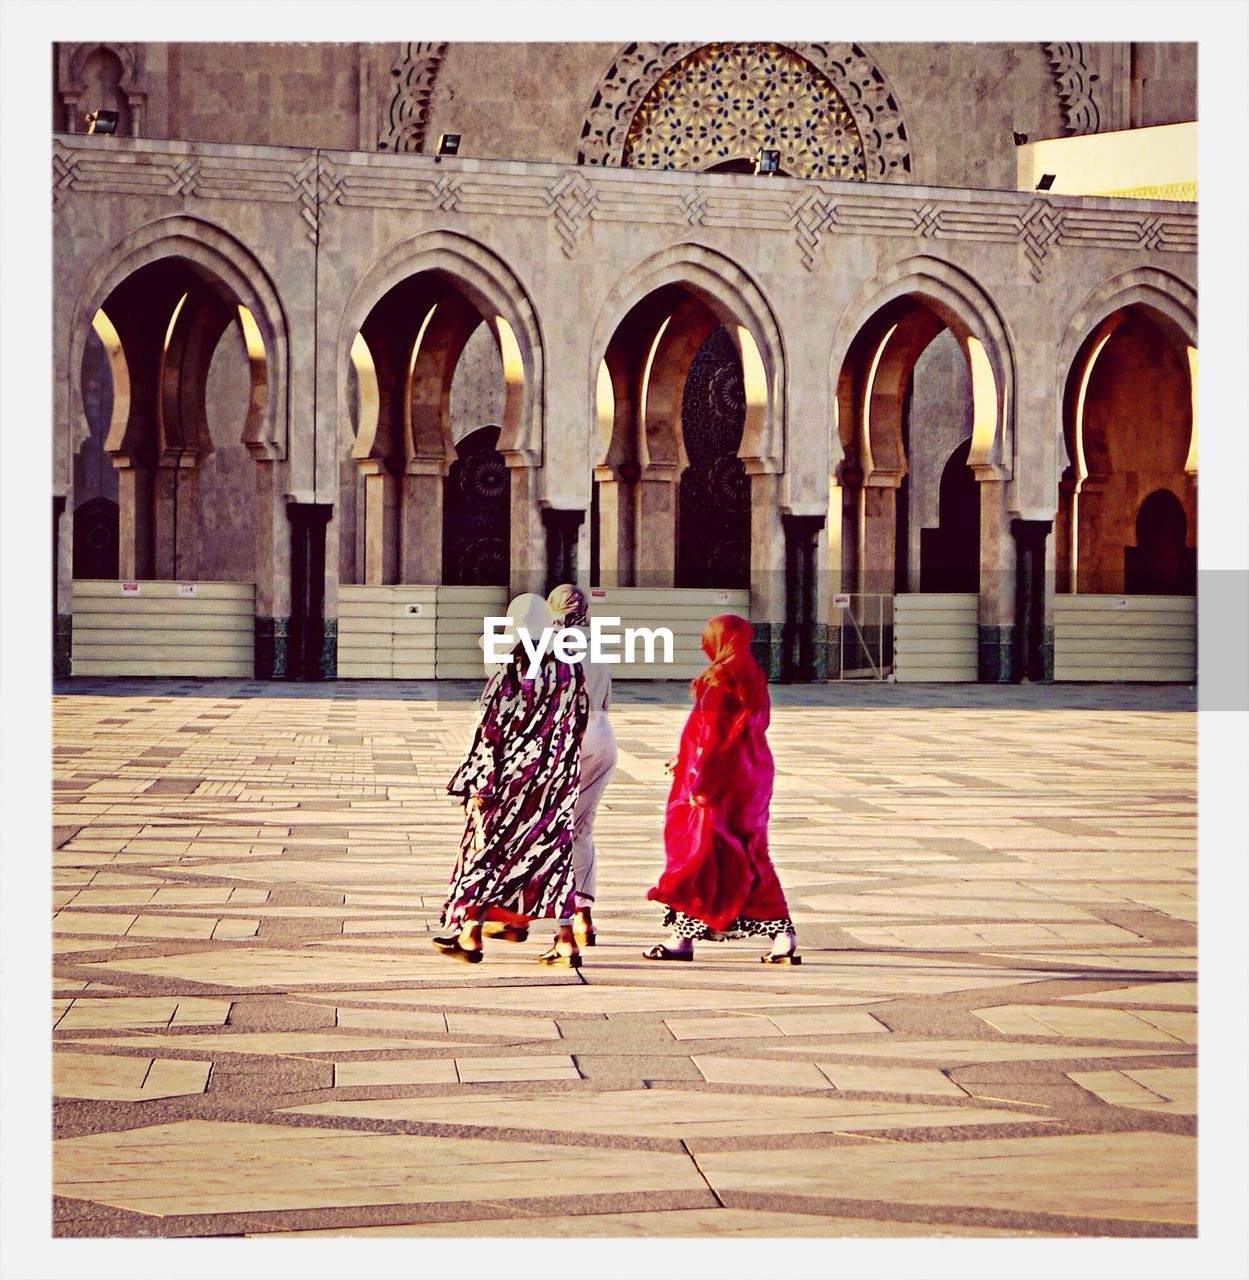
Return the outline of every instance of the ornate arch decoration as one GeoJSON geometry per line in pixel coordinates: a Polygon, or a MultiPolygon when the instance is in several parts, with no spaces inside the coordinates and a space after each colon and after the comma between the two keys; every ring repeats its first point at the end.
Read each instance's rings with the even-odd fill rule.
{"type": "Polygon", "coordinates": [[[391,74],[394,84],[388,107],[387,123],[378,140],[378,148],[395,152],[419,152],[423,150],[429,111],[436,79],[448,46],[447,42],[408,42],[401,45],[396,59],[391,68],[391,74]]]}
{"type": "MultiPolygon", "coordinates": [[[[1081,378],[1086,384],[1098,352],[1117,327],[1123,310],[1130,307],[1145,313],[1161,329],[1189,370],[1192,405],[1192,426],[1185,471],[1195,474],[1197,470],[1198,419],[1197,414],[1196,359],[1198,336],[1196,292],[1182,279],[1157,268],[1141,266],[1103,282],[1091,292],[1069,320],[1055,367],[1056,431],[1061,450],[1067,448],[1067,388],[1073,368],[1082,351],[1092,345],[1093,351],[1081,378]]],[[[1070,445],[1075,483],[1078,489],[1087,475],[1081,426],[1078,412],[1070,445]]]]}
{"type": "Polygon", "coordinates": [[[968,273],[948,262],[919,254],[895,264],[864,286],[844,313],[835,332],[830,361],[830,374],[833,402],[845,407],[845,387],[841,375],[854,340],[883,308],[900,299],[912,298],[926,305],[955,336],[968,359],[973,378],[974,417],[973,444],[968,462],[973,468],[1000,479],[1010,479],[1014,469],[1014,409],[1016,394],[1014,343],[1005,322],[989,295],[968,273]],[[992,404],[977,398],[978,383],[992,399],[992,404]]]}
{"type": "Polygon", "coordinates": [[[504,261],[484,245],[458,233],[438,230],[417,235],[394,246],[372,265],[353,290],[342,317],[335,354],[337,369],[337,396],[340,421],[348,419],[348,356],[355,337],[378,302],[403,280],[423,272],[433,272],[451,283],[473,306],[492,329],[503,362],[507,387],[498,448],[512,466],[541,466],[543,454],[544,346],[538,318],[526,290],[504,261]]]}
{"type": "Polygon", "coordinates": [[[1056,42],[1043,45],[1059,97],[1067,134],[1084,135],[1098,132],[1101,124],[1100,113],[1094,89],[1099,77],[1088,64],[1084,44],[1077,42],[1056,42]]]}
{"type": "Polygon", "coordinates": [[[143,136],[147,92],[139,87],[139,76],[137,46],[129,43],[95,41],[79,43],[70,47],[71,51],[62,61],[62,75],[58,90],[64,113],[64,132],[83,132],[84,107],[91,105],[82,101],[87,90],[85,79],[85,64],[92,54],[102,49],[114,55],[121,64],[122,74],[118,84],[119,91],[125,96],[130,113],[131,136],[143,136]]]}
{"type": "Polygon", "coordinates": [[[81,369],[83,352],[95,315],[118,286],[140,268],[165,259],[178,259],[190,265],[207,283],[224,292],[229,302],[246,307],[255,329],[254,335],[244,330],[250,357],[257,338],[263,347],[263,369],[252,356],[252,394],[241,440],[256,459],[275,460],[285,458],[290,424],[289,333],[284,306],[264,268],[242,244],[213,224],[182,215],[172,215],[145,225],[114,246],[88,274],[74,306],[70,333],[68,392],[71,406],[80,406],[74,419],[80,424],[71,448],[76,451],[91,430],[82,410],[81,369]]]}
{"type": "Polygon", "coordinates": [[[591,363],[586,372],[591,421],[598,417],[596,398],[599,366],[617,329],[638,302],[667,285],[680,284],[702,301],[733,337],[741,361],[747,401],[746,418],[739,455],[750,473],[783,473],[786,454],[786,360],[780,329],[770,304],[755,281],[730,258],[695,242],[670,246],[635,265],[609,293],[596,321],[591,349],[591,363]]]}
{"type": "MultiPolygon", "coordinates": [[[[643,106],[649,109],[663,93],[665,80],[687,63],[704,92],[685,96],[686,109],[699,104],[689,125],[707,136],[723,128],[701,164],[680,163],[677,154],[663,155],[662,144],[649,152],[645,163],[659,167],[707,167],[738,154],[747,142],[743,121],[752,115],[775,123],[781,149],[791,157],[787,171],[799,176],[842,177],[873,181],[895,180],[912,171],[911,145],[898,100],[875,59],[861,45],[824,43],[762,44],[758,43],[712,44],[696,42],[636,42],[623,47],[595,89],[579,135],[578,164],[609,166],[629,165],[633,142],[629,133],[643,106]],[[815,113],[817,146],[799,147],[811,127],[805,111],[815,113]],[[728,59],[735,67],[719,66],[728,59]],[[743,51],[734,61],[733,50],[743,51]]],[[[754,125],[750,132],[749,145],[758,146],[754,125]]]]}

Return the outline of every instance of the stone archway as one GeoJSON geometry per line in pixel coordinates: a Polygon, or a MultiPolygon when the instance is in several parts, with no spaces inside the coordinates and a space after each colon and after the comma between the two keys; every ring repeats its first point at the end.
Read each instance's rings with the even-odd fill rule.
{"type": "Polygon", "coordinates": [[[598,318],[593,339],[595,406],[603,446],[596,467],[598,544],[595,559],[605,580],[624,585],[672,586],[691,575],[706,576],[680,549],[681,484],[693,461],[697,475],[686,481],[687,499],[713,469],[740,468],[750,493],[748,533],[752,609],[758,621],[780,620],[784,610],[784,546],[778,499],[785,462],[784,352],[773,311],[754,282],[731,260],[698,244],[683,244],[666,249],[637,265],[610,294],[598,318]],[[691,370],[705,345],[714,338],[716,349],[704,358],[737,378],[741,388],[740,439],[729,461],[720,439],[689,449],[682,430],[691,370]]]}
{"type": "MultiPolygon", "coordinates": [[[[450,391],[459,361],[475,332],[484,324],[493,344],[503,381],[494,448],[509,467],[509,544],[515,549],[541,542],[541,527],[534,478],[542,460],[542,338],[531,302],[516,278],[497,256],[467,237],[441,231],[423,234],[394,247],[366,274],[353,293],[343,316],[336,364],[341,422],[352,421],[350,401],[366,370],[370,388],[350,434],[340,433],[351,445],[344,459],[345,475],[364,474],[364,512],[355,514],[365,531],[363,554],[351,551],[357,533],[346,521],[339,532],[343,580],[370,583],[435,583],[443,580],[446,479],[459,459],[450,424],[450,391]]],[[[511,565],[512,577],[527,576],[529,568],[511,565]]]]}
{"type": "Polygon", "coordinates": [[[127,577],[247,580],[256,583],[258,612],[268,617],[282,576],[274,571],[280,540],[271,465],[285,454],[287,341],[284,313],[272,285],[248,252],[228,235],[200,220],[177,216],[146,225],[115,248],[88,276],[73,312],[63,418],[72,458],[92,435],[83,394],[83,357],[89,341],[105,337],[113,383],[111,419],[103,446],[117,471],[120,533],[119,572],[127,577]],[[202,561],[200,531],[203,514],[233,509],[229,524],[246,538],[220,563],[202,561]],[[258,465],[239,487],[239,468],[248,466],[248,455],[258,465]],[[220,384],[210,396],[209,378],[220,384]],[[234,460],[226,467],[223,450],[234,460]]]}

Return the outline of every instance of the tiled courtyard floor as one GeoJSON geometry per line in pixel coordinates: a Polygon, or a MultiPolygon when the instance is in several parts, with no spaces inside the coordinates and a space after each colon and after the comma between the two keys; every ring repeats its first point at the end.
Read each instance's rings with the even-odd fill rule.
{"type": "Polygon", "coordinates": [[[55,1232],[62,1235],[213,1235],[364,1232],[404,1235],[1195,1235],[1196,725],[1192,690],[850,686],[776,690],[771,740],[778,767],[770,840],[806,954],[802,968],[764,968],[751,941],[702,947],[694,965],[653,965],[639,954],[658,935],[658,910],[643,897],[660,864],[664,771],[687,706],[684,686],[618,685],[614,713],[621,762],[600,814],[600,940],[580,974],[537,967],[545,929],[522,945],[494,944],[476,969],[448,963],[429,947],[463,819],[442,788],[470,729],[471,685],[77,680],[58,687],[55,710],[54,939],[55,1232]]]}

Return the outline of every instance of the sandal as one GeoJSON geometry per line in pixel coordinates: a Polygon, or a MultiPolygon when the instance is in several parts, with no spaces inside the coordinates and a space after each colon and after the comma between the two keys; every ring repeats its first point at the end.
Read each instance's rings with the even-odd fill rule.
{"type": "Polygon", "coordinates": [[[439,953],[451,958],[471,964],[480,963],[483,959],[483,952],[481,948],[469,949],[462,946],[457,935],[449,937],[436,937],[432,939],[432,944],[439,953]]]}
{"type": "Polygon", "coordinates": [[[645,959],[660,961],[693,961],[693,949],[683,950],[671,950],[661,943],[655,945],[642,953],[645,959]]]}
{"type": "Polygon", "coordinates": [[[584,931],[578,930],[574,925],[574,935],[579,945],[584,947],[595,946],[596,944],[597,930],[593,927],[584,931]]]}
{"type": "Polygon", "coordinates": [[[785,953],[767,953],[760,957],[761,962],[765,964],[786,965],[798,965],[802,964],[802,958],[795,949],[785,953]]]}
{"type": "Polygon", "coordinates": [[[552,946],[549,950],[541,954],[537,958],[538,963],[546,966],[579,969],[582,965],[582,956],[578,953],[562,953],[556,947],[552,946]]]}
{"type": "Polygon", "coordinates": [[[482,927],[482,934],[498,940],[518,943],[526,941],[529,935],[529,931],[527,927],[507,923],[486,921],[482,927]]]}

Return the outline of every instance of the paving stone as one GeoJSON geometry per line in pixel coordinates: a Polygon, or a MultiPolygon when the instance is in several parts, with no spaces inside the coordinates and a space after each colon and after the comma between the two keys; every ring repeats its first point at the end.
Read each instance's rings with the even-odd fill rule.
{"type": "Polygon", "coordinates": [[[778,767],[769,841],[799,929],[803,967],[763,969],[758,940],[700,946],[691,965],[653,965],[640,952],[662,936],[661,909],[644,898],[661,862],[665,760],[688,708],[687,688],[620,684],[612,701],[622,761],[598,814],[600,942],[578,972],[549,973],[533,963],[550,933],[538,924],[526,944],[490,946],[481,967],[452,966],[430,947],[463,819],[442,789],[472,726],[474,683],[75,682],[55,698],[53,899],[56,1234],[789,1235],[1192,1234],[1194,1190],[1196,723],[1188,691],[1137,688],[776,686],[770,741],[778,767]]]}

